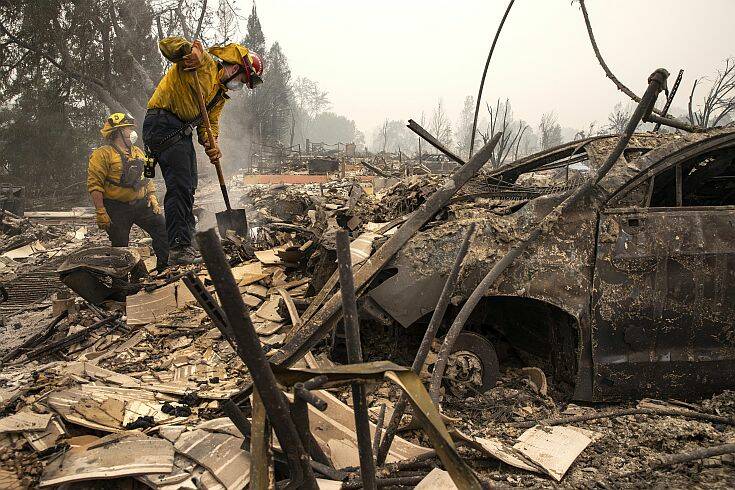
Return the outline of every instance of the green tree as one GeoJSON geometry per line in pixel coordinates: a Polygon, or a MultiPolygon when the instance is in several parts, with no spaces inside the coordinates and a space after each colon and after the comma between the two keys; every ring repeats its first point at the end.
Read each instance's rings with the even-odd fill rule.
{"type": "Polygon", "coordinates": [[[30,188],[31,194],[36,189],[64,188],[80,182],[85,169],[88,150],[99,142],[98,130],[105,116],[114,111],[125,111],[142,120],[147,100],[162,72],[162,65],[153,33],[154,13],[147,0],[65,0],[53,1],[15,0],[0,3],[0,96],[5,102],[0,130],[1,157],[12,178],[30,188]]]}
{"type": "Polygon", "coordinates": [[[247,20],[247,33],[244,39],[245,46],[262,56],[266,53],[266,42],[260,21],[258,17],[255,2],[253,2],[253,6],[250,14],[247,20]]]}
{"type": "Polygon", "coordinates": [[[257,89],[258,95],[262,100],[260,107],[264,113],[257,114],[258,119],[263,122],[261,130],[261,140],[273,144],[277,142],[283,143],[288,140],[290,126],[292,101],[291,74],[287,59],[282,50],[279,43],[275,42],[270,48],[266,57],[267,61],[264,76],[264,83],[257,89]]]}
{"type": "Polygon", "coordinates": [[[139,117],[144,114],[147,100],[162,72],[161,60],[153,35],[153,12],[146,0],[62,0],[55,2],[40,2],[33,0],[19,0],[15,2],[0,3],[0,37],[4,43],[0,89],[6,95],[21,92],[26,83],[44,83],[50,76],[58,74],[73,82],[73,91],[93,94],[110,111],[123,110],[139,117]],[[42,67],[41,76],[33,71],[35,66],[42,67]]]}

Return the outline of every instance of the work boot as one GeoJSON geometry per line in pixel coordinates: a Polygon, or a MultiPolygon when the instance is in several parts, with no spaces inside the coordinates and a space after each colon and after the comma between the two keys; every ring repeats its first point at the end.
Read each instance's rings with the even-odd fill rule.
{"type": "Polygon", "coordinates": [[[184,246],[182,247],[175,247],[170,250],[169,261],[169,265],[178,266],[184,265],[188,265],[194,263],[197,259],[197,255],[195,250],[190,246],[184,246]]]}

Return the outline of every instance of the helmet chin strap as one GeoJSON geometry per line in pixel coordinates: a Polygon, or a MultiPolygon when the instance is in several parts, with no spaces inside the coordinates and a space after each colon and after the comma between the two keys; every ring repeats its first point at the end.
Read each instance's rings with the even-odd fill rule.
{"type": "Polygon", "coordinates": [[[238,67],[234,74],[224,80],[221,81],[221,84],[226,86],[229,82],[235,78],[240,75],[240,73],[244,71],[244,68],[239,65],[234,65],[238,67]]]}
{"type": "MultiPolygon", "coordinates": [[[[128,145],[129,138],[126,138],[123,134],[122,129],[118,129],[116,132],[117,136],[122,140],[123,145],[127,150],[130,153],[132,150],[132,143],[128,145]]],[[[113,139],[113,144],[117,145],[113,139]]]]}

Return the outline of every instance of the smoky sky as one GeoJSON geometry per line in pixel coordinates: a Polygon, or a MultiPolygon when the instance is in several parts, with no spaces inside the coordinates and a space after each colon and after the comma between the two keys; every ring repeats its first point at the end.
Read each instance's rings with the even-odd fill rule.
{"type": "MultiPolygon", "coordinates": [[[[430,113],[441,97],[452,120],[456,122],[465,96],[476,94],[485,58],[508,1],[368,0],[258,0],[257,9],[268,43],[279,40],[287,56],[294,75],[316,79],[329,94],[333,111],[355,120],[359,129],[367,134],[385,118],[406,120],[430,113]]],[[[536,125],[542,113],[554,110],[563,126],[585,128],[591,121],[604,122],[615,103],[628,101],[605,76],[591,49],[579,4],[566,0],[517,0],[508,18],[491,63],[483,100],[493,103],[496,99],[510,99],[516,117],[536,125]]],[[[685,109],[694,79],[714,74],[728,56],[735,55],[733,20],[735,16],[735,0],[587,0],[587,6],[600,50],[614,73],[635,92],[642,93],[649,73],[662,66],[671,72],[670,84],[681,67],[685,70],[683,82],[673,106],[685,109]]],[[[243,16],[250,12],[252,0],[238,0],[243,16]]]]}

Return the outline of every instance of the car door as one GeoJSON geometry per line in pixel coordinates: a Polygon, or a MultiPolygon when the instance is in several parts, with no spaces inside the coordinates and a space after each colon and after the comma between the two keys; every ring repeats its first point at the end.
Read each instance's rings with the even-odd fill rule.
{"type": "Polygon", "coordinates": [[[592,302],[592,333],[595,399],[610,399],[634,396],[685,396],[691,393],[708,392],[735,385],[735,213],[735,142],[716,145],[697,144],[662,159],[612,197],[600,214],[592,302]]]}

